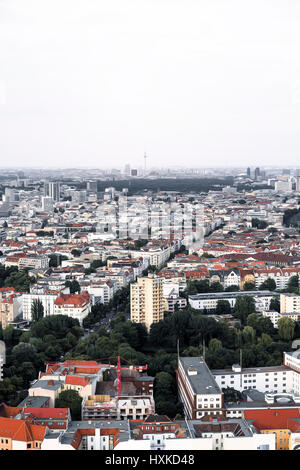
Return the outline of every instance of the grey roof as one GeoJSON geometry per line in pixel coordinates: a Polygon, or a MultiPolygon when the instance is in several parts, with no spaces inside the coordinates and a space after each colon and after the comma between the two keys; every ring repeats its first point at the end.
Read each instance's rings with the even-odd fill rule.
{"type": "Polygon", "coordinates": [[[214,378],[204,360],[203,357],[180,357],[179,359],[185,372],[187,379],[188,379],[195,394],[220,394],[222,393],[214,378]],[[193,375],[189,375],[188,371],[190,367],[196,370],[197,374],[193,375]]]}
{"type": "Polygon", "coordinates": [[[27,396],[22,402],[17,405],[20,407],[25,407],[30,408],[28,407],[35,408],[43,408],[49,399],[49,397],[41,396],[27,396]]]}
{"type": "Polygon", "coordinates": [[[55,390],[59,389],[62,385],[63,383],[62,381],[54,380],[51,379],[51,378],[48,380],[38,380],[30,387],[33,388],[40,388],[50,390],[55,390]],[[53,382],[53,384],[49,384],[49,382],[53,382]]]}
{"type": "Polygon", "coordinates": [[[199,437],[198,438],[202,437],[202,433],[225,433],[232,432],[236,437],[247,436],[252,436],[252,432],[247,421],[242,418],[232,418],[234,419],[220,420],[214,419],[211,421],[193,420],[189,420],[189,426],[193,438],[199,437]]]}
{"type": "Polygon", "coordinates": [[[299,404],[298,404],[291,400],[290,402],[280,402],[268,403],[264,401],[250,401],[230,402],[226,402],[225,405],[226,410],[230,411],[231,410],[257,409],[277,409],[284,408],[282,409],[291,408],[299,408],[299,404]]]}
{"type": "Polygon", "coordinates": [[[102,420],[80,421],[71,421],[68,426],[67,432],[66,434],[70,436],[74,437],[74,433],[79,429],[102,429],[119,428],[119,435],[118,437],[120,441],[127,441],[130,437],[130,432],[128,420],[124,420],[102,420]]]}
{"type": "Polygon", "coordinates": [[[262,297],[269,296],[273,297],[275,293],[267,290],[263,290],[265,291],[245,291],[221,292],[205,293],[201,293],[193,295],[189,295],[188,298],[192,300],[202,300],[214,298],[219,299],[238,298],[236,297],[241,296],[262,297]]]}
{"type": "Polygon", "coordinates": [[[288,352],[284,353],[288,356],[297,357],[295,358],[300,359],[300,349],[298,349],[298,350],[290,352],[288,352]]]}
{"type": "MultiPolygon", "coordinates": [[[[261,367],[253,368],[242,368],[242,374],[253,373],[273,373],[285,371],[291,371],[291,369],[290,368],[283,365],[278,366],[261,367]]],[[[211,370],[212,374],[215,375],[241,375],[241,373],[239,372],[235,372],[231,369],[219,369],[217,370],[211,370]]]]}

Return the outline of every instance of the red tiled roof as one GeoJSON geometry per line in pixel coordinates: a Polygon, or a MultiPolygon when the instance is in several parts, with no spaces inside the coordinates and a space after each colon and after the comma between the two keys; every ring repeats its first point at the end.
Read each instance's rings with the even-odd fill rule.
{"type": "Polygon", "coordinates": [[[244,418],[248,420],[253,420],[253,424],[256,428],[260,430],[269,429],[288,429],[293,432],[300,432],[300,409],[266,409],[264,410],[244,410],[244,418]]]}
{"type": "Polygon", "coordinates": [[[0,418],[0,437],[8,437],[12,439],[12,440],[29,442],[37,440],[38,441],[42,441],[44,437],[46,430],[46,426],[34,425],[25,420],[14,419],[10,418],[0,418]]]}
{"type": "Polygon", "coordinates": [[[50,418],[55,419],[67,419],[69,410],[68,408],[27,408],[29,407],[22,409],[22,412],[23,410],[26,415],[26,413],[30,413],[32,415],[37,418],[42,418],[46,419],[50,418]]]}
{"type": "Polygon", "coordinates": [[[65,382],[65,384],[72,385],[80,386],[84,387],[88,385],[89,384],[89,380],[87,378],[78,376],[67,376],[65,382]]]}

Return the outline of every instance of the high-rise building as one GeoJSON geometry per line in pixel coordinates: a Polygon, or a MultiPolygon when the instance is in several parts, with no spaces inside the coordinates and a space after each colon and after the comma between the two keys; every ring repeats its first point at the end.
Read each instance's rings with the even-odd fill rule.
{"type": "Polygon", "coordinates": [[[97,181],[88,181],[87,184],[87,191],[90,192],[97,192],[97,181]]]}
{"type": "Polygon", "coordinates": [[[60,183],[58,182],[48,182],[50,183],[45,183],[44,190],[44,196],[48,196],[52,198],[55,201],[59,201],[60,199],[60,183]]]}
{"type": "Polygon", "coordinates": [[[132,169],[131,172],[131,176],[137,176],[137,169],[132,169]]]}
{"type": "Polygon", "coordinates": [[[250,178],[251,176],[251,170],[249,166],[247,169],[247,177],[250,178]]]}
{"type": "Polygon", "coordinates": [[[260,175],[260,169],[258,166],[256,169],[255,167],[254,175],[254,179],[257,180],[260,175]]]}
{"type": "Polygon", "coordinates": [[[300,192],[300,177],[299,175],[296,179],[296,191],[299,192],[300,192]]]}
{"type": "Polygon", "coordinates": [[[72,202],[81,203],[82,203],[86,202],[87,198],[87,192],[84,190],[80,190],[82,191],[74,191],[71,197],[72,198],[72,202]]]}
{"type": "Polygon", "coordinates": [[[53,210],[53,198],[48,196],[44,196],[43,198],[42,196],[42,210],[48,212],[53,210]]]}
{"type": "Polygon", "coordinates": [[[149,331],[152,323],[156,323],[163,319],[164,315],[163,279],[150,275],[147,277],[138,278],[137,282],[131,285],[131,321],[137,323],[143,323],[149,331]]]}

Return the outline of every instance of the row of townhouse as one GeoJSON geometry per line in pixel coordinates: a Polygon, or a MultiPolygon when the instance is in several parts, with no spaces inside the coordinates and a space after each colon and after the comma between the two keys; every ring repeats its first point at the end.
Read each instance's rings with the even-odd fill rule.
{"type": "MultiPolygon", "coordinates": [[[[276,438],[274,433],[261,432],[252,424],[252,420],[237,418],[229,420],[224,419],[198,420],[177,420],[171,421],[167,416],[149,415],[146,419],[121,421],[112,420],[108,421],[70,421],[66,430],[51,430],[47,425],[33,424],[28,416],[24,419],[19,416],[0,417],[0,450],[43,450],[47,451],[72,450],[113,451],[135,450],[156,451],[169,450],[174,451],[185,450],[275,450],[276,438]]],[[[257,428],[261,427],[261,421],[257,421],[257,428]]],[[[189,462],[193,464],[193,458],[189,457],[189,462]]]]}

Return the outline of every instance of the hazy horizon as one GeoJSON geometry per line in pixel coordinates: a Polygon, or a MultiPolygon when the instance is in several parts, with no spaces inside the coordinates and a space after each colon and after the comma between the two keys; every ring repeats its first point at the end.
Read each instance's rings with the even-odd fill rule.
{"type": "Polygon", "coordinates": [[[295,0],[254,0],[250,2],[213,0],[97,0],[0,0],[0,166],[8,168],[117,168],[129,163],[133,168],[144,167],[144,151],[148,156],[147,167],[182,167],[197,168],[263,166],[298,167],[300,151],[300,4],[295,0]]]}

